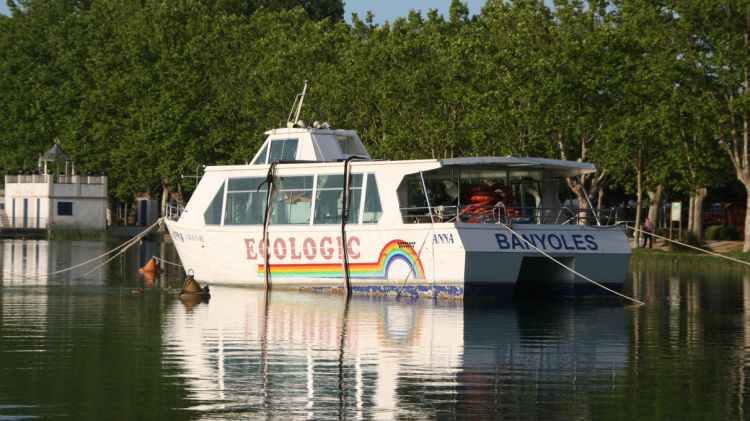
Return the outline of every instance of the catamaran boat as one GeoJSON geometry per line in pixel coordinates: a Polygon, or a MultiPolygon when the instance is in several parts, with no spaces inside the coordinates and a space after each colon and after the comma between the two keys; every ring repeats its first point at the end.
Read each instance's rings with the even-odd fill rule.
{"type": "Polygon", "coordinates": [[[577,295],[590,293],[594,283],[616,290],[620,289],[627,275],[631,249],[623,229],[612,212],[564,207],[559,198],[566,179],[594,172],[596,167],[589,163],[525,157],[473,157],[390,161],[371,159],[356,131],[333,129],[327,123],[307,125],[298,118],[306,90],[296,98],[286,127],[267,131],[267,138],[249,165],[208,166],[190,200],[178,217],[165,221],[184,267],[199,281],[270,288],[327,289],[357,293],[461,298],[467,295],[518,295],[526,292],[577,295]]]}

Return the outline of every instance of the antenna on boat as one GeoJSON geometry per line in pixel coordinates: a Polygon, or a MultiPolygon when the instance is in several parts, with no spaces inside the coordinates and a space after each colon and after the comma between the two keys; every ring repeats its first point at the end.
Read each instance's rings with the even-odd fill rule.
{"type": "Polygon", "coordinates": [[[298,121],[305,95],[308,83],[305,79],[302,93],[298,94],[296,97],[291,110],[288,117],[287,123],[287,127],[290,128],[294,127],[298,121]],[[295,116],[292,118],[293,114],[295,116]]]}

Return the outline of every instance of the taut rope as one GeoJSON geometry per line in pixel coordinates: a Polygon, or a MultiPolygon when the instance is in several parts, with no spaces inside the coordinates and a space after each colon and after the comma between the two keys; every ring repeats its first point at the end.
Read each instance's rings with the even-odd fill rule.
{"type": "Polygon", "coordinates": [[[500,221],[497,221],[505,228],[518,238],[523,241],[534,249],[560,266],[587,281],[607,291],[633,302],[640,305],[645,305],[645,303],[636,299],[623,294],[605,286],[578,272],[556,259],[544,251],[540,249],[510,228],[509,226],[500,221]]]}
{"type": "Polygon", "coordinates": [[[644,234],[647,234],[657,238],[689,248],[715,256],[730,260],[739,263],[750,266],[750,262],[745,261],[731,257],[697,247],[684,243],[661,236],[645,231],[641,229],[636,229],[635,227],[625,224],[626,228],[631,228],[635,231],[638,231],[644,234]]]}
{"type": "MultiPolygon", "coordinates": [[[[24,279],[29,279],[29,280],[45,278],[49,277],[49,276],[67,272],[86,265],[116,252],[115,256],[118,256],[138,242],[152,230],[161,224],[164,218],[159,218],[155,223],[136,236],[117,247],[101,255],[71,267],[52,272],[31,277],[24,277],[24,279]]],[[[111,258],[107,262],[112,260],[111,258]]],[[[101,265],[96,268],[103,266],[101,265]]]]}

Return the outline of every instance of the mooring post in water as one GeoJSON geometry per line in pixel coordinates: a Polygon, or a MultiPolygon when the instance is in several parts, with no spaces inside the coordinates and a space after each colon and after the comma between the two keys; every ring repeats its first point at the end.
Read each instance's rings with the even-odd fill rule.
{"type": "Polygon", "coordinates": [[[350,182],[351,170],[351,161],[358,159],[366,159],[362,157],[353,155],[345,159],[344,164],[344,176],[343,185],[341,225],[342,251],[342,272],[344,280],[344,285],[347,296],[351,295],[351,283],[349,270],[348,251],[346,232],[346,225],[348,221],[349,211],[350,182]]]}
{"type": "Polygon", "coordinates": [[[342,275],[343,273],[345,291],[347,296],[351,296],[351,288],[348,257],[346,231],[345,227],[348,220],[349,206],[348,202],[350,183],[349,184],[350,167],[350,163],[354,156],[347,158],[344,162],[344,173],[342,203],[341,228],[342,248],[342,275]]]}
{"type": "Polygon", "coordinates": [[[260,184],[256,191],[259,191],[262,184],[267,184],[266,208],[264,214],[263,228],[262,245],[264,252],[264,286],[267,291],[270,287],[270,254],[269,246],[270,242],[268,238],[268,231],[270,220],[270,216],[272,208],[273,195],[275,191],[275,171],[279,161],[274,161],[270,165],[265,182],[260,184]]]}

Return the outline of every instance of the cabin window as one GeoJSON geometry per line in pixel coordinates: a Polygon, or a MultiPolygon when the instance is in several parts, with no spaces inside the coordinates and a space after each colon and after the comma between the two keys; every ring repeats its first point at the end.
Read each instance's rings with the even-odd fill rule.
{"type": "Polygon", "coordinates": [[[367,178],[365,198],[363,218],[363,223],[367,224],[372,223],[376,223],[379,221],[382,214],[382,206],[379,197],[379,193],[376,180],[374,175],[370,174],[367,178]]]}
{"type": "MultiPolygon", "coordinates": [[[[318,177],[318,182],[316,191],[314,224],[340,224],[341,220],[343,193],[343,183],[344,179],[343,175],[322,175],[318,177]]],[[[362,184],[363,178],[362,174],[352,174],[350,178],[349,201],[349,215],[348,222],[354,224],[359,223],[359,213],[362,189],[362,184]]]]}
{"type": "Polygon", "coordinates": [[[522,177],[515,183],[513,183],[513,187],[514,205],[519,207],[519,213],[523,216],[533,218],[535,215],[535,209],[541,207],[544,190],[541,183],[534,178],[526,176],[527,177],[522,177]]]}
{"type": "Polygon", "coordinates": [[[265,183],[265,177],[244,177],[242,178],[233,178],[228,180],[226,202],[224,220],[224,225],[243,225],[262,224],[264,216],[267,193],[267,186],[265,183]]]}
{"type": "Polygon", "coordinates": [[[265,144],[260,152],[255,159],[252,164],[255,165],[262,165],[266,163],[267,153],[267,148],[268,150],[267,144],[265,144]]]}
{"type": "Polygon", "coordinates": [[[362,145],[355,136],[340,135],[336,135],[336,139],[342,154],[342,155],[347,156],[367,156],[367,155],[362,145]]]}
{"type": "Polygon", "coordinates": [[[274,194],[273,206],[271,216],[271,224],[310,224],[311,207],[313,192],[313,176],[288,176],[279,178],[277,186],[278,190],[274,194]]]}
{"type": "Polygon", "coordinates": [[[267,154],[268,146],[268,142],[266,144],[253,162],[254,165],[261,165],[271,163],[278,160],[287,161],[292,161],[296,159],[298,144],[298,139],[278,139],[270,141],[270,150],[267,154]]]}
{"type": "Polygon", "coordinates": [[[295,160],[298,143],[298,139],[279,139],[271,141],[269,155],[266,163],[271,163],[278,160],[288,161],[295,160]]]}
{"type": "Polygon", "coordinates": [[[221,222],[221,213],[224,196],[224,184],[223,182],[220,188],[204,213],[204,221],[206,225],[219,225],[221,222]]]}

